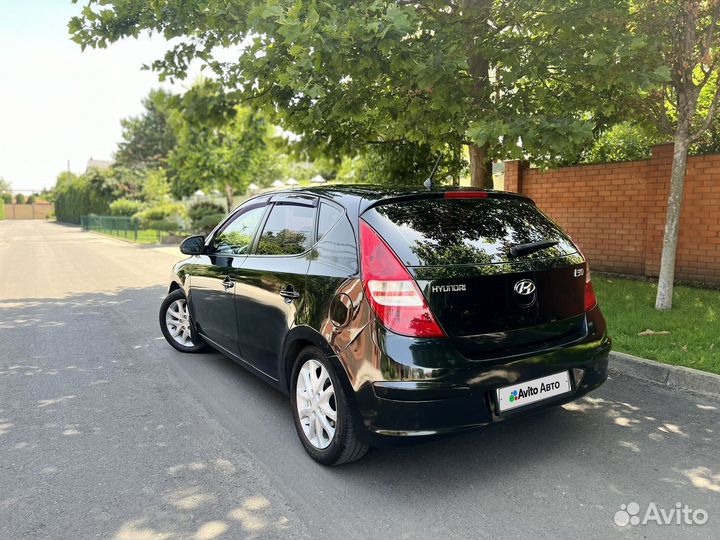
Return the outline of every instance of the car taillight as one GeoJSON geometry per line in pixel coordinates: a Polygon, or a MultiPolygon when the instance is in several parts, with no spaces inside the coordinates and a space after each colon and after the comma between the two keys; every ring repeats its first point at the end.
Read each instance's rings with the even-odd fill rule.
{"type": "Polygon", "coordinates": [[[591,276],[588,262],[586,263],[585,281],[584,310],[587,312],[595,307],[597,303],[597,299],[591,282],[591,276]]]}
{"type": "Polygon", "coordinates": [[[368,300],[383,325],[388,329],[396,333],[408,336],[433,338],[446,336],[436,321],[416,283],[406,268],[391,249],[371,226],[361,219],[360,224],[361,262],[362,278],[368,300]]]}

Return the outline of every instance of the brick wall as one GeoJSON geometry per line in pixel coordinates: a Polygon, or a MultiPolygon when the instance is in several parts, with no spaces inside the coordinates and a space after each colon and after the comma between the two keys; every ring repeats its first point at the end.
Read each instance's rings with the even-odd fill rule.
{"type": "MultiPolygon", "coordinates": [[[[525,194],[534,199],[538,206],[564,228],[584,252],[594,269],[635,275],[656,276],[659,270],[673,146],[669,144],[654,147],[651,160],[578,166],[545,171],[529,169],[520,161],[506,162],[505,189],[525,194]]],[[[676,265],[677,279],[720,283],[720,154],[689,157],[676,265]]]]}

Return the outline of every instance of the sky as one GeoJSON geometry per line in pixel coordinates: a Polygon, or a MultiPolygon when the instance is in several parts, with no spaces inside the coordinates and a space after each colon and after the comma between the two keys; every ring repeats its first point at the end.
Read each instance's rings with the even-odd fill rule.
{"type": "Polygon", "coordinates": [[[159,83],[155,73],[141,70],[142,65],[160,57],[167,47],[163,39],[146,37],[121,42],[104,49],[81,51],[79,46],[70,40],[67,28],[68,19],[80,12],[83,4],[72,4],[70,0],[0,0],[0,176],[11,183],[13,189],[34,191],[53,186],[58,174],[69,167],[74,172],[84,172],[88,159],[111,159],[121,135],[120,119],[138,115],[142,110],[141,100],[153,88],[171,86],[159,83]]]}

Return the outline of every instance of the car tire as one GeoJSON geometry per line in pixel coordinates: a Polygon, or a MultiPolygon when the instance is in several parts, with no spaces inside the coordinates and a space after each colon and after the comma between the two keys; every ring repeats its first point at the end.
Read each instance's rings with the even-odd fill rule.
{"type": "Polygon", "coordinates": [[[196,333],[191,322],[186,298],[184,292],[180,289],[176,289],[165,298],[161,306],[159,314],[159,322],[163,335],[170,345],[179,351],[186,353],[196,353],[205,350],[207,346],[196,333]]]}
{"type": "Polygon", "coordinates": [[[294,365],[291,377],[291,399],[294,422],[299,437],[307,453],[317,462],[324,465],[338,465],[354,461],[364,456],[370,448],[360,438],[349,400],[331,364],[321,350],[311,345],[300,352],[294,365]]]}

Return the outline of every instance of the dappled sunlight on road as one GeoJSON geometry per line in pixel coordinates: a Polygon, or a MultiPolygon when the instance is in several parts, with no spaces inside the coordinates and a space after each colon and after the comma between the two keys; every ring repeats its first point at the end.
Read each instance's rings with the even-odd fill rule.
{"type": "Polygon", "coordinates": [[[14,423],[10,422],[8,419],[0,418],[0,436],[1,436],[8,432],[14,425],[14,423]]]}
{"type": "Polygon", "coordinates": [[[67,322],[60,320],[67,317],[100,316],[109,309],[116,309],[121,304],[132,299],[125,297],[126,289],[119,289],[113,292],[96,293],[89,295],[67,295],[64,300],[47,299],[42,301],[24,300],[0,301],[0,329],[30,328],[47,329],[65,326],[67,322]]]}
{"type": "MultiPolygon", "coordinates": [[[[591,396],[587,396],[575,402],[563,405],[563,409],[576,414],[594,414],[596,418],[598,413],[614,425],[627,430],[627,436],[619,435],[617,441],[619,447],[639,456],[643,456],[648,452],[653,452],[670,438],[691,440],[695,443],[717,444],[717,437],[711,437],[715,432],[714,428],[720,424],[720,417],[717,406],[696,403],[695,408],[707,415],[686,425],[682,425],[675,419],[680,415],[671,406],[661,412],[656,410],[650,415],[646,414],[640,405],[633,405],[624,401],[617,401],[591,396]],[[659,414],[663,414],[663,418],[658,418],[659,414]]],[[[720,492],[720,473],[712,471],[709,467],[702,463],[689,468],[678,467],[674,462],[687,459],[686,455],[678,455],[673,463],[664,464],[664,473],[671,472],[676,476],[661,475],[661,480],[677,487],[689,487],[712,492],[720,492]]]]}
{"type": "Polygon", "coordinates": [[[69,395],[63,396],[57,398],[40,400],[38,406],[40,408],[42,408],[61,403],[65,401],[73,399],[77,397],[76,395],[69,395]]]}
{"type": "Polygon", "coordinates": [[[227,533],[232,537],[259,538],[268,536],[280,537],[290,524],[289,518],[273,507],[269,498],[263,495],[244,497],[238,500],[229,500],[203,488],[213,476],[218,475],[227,480],[242,482],[244,478],[230,459],[218,458],[208,462],[200,461],[176,464],[165,469],[167,475],[180,481],[188,486],[168,490],[156,501],[148,501],[148,505],[159,510],[163,517],[159,518],[156,512],[130,519],[121,525],[113,537],[114,540],[145,538],[190,538],[200,540],[211,540],[227,533]],[[213,518],[201,523],[194,517],[199,513],[213,518]]]}
{"type": "Polygon", "coordinates": [[[713,473],[708,467],[696,467],[695,468],[681,471],[690,481],[693,486],[700,489],[718,493],[720,493],[720,472],[713,473]]]}

